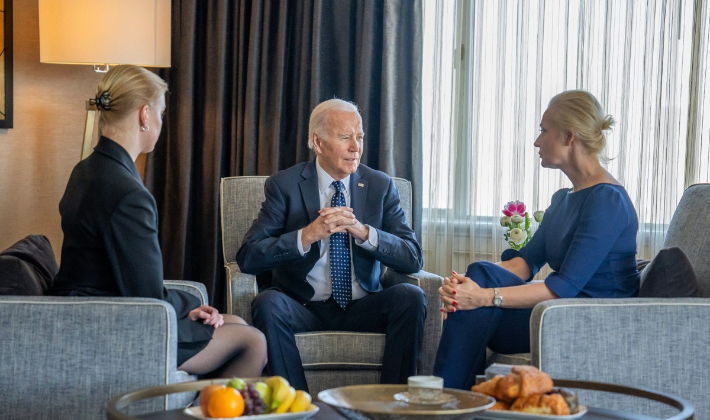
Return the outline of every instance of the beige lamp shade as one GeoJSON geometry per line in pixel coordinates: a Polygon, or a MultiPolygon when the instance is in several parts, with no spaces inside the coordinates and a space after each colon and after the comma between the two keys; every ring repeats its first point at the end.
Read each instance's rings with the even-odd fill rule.
{"type": "Polygon", "coordinates": [[[171,9],[170,0],[39,0],[40,62],[46,63],[101,65],[131,64],[148,67],[171,67],[170,55],[171,9]]]}

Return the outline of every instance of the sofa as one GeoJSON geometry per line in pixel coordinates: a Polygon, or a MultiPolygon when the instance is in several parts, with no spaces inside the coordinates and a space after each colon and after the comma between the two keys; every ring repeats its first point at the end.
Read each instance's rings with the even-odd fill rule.
{"type": "MultiPolygon", "coordinates": [[[[710,419],[710,400],[707,393],[710,388],[710,285],[710,220],[705,212],[710,206],[710,184],[691,185],[684,193],[669,224],[663,249],[681,248],[692,266],[691,276],[697,278],[698,297],[670,298],[584,299],[560,299],[542,302],[534,307],[530,325],[532,363],[555,378],[592,380],[646,388],[679,396],[688,400],[694,405],[697,419],[710,419]]],[[[638,398],[626,398],[611,394],[587,393],[581,399],[588,405],[638,412],[660,418],[673,414],[673,409],[638,398]]],[[[683,267],[665,267],[669,281],[683,267]]]]}
{"type": "MultiPolygon", "coordinates": [[[[0,336],[0,355],[0,396],[0,418],[17,420],[52,419],[93,420],[105,418],[105,406],[112,397],[144,387],[171,384],[198,379],[177,369],[177,326],[175,312],[171,305],[161,300],[141,298],[52,297],[44,295],[58,269],[49,240],[41,235],[30,235],[0,254],[0,336]]],[[[136,407],[132,413],[187,406],[194,398],[195,394],[190,393],[152,399],[136,407]]],[[[165,281],[166,286],[185,290],[207,301],[206,289],[203,284],[187,281],[165,281]]]]}

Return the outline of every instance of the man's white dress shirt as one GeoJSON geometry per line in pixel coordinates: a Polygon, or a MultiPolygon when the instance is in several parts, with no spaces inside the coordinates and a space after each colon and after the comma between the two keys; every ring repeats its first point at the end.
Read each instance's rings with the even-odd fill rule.
{"type": "MultiPolygon", "coordinates": [[[[329,237],[319,241],[320,251],[320,257],[307,276],[307,280],[315,291],[312,301],[324,301],[332,296],[332,286],[329,253],[329,237]]],[[[334,180],[319,164],[316,157],[316,169],[318,181],[320,208],[330,207],[331,200],[336,190],[332,185],[334,180]]],[[[350,260],[352,284],[352,300],[360,299],[369,293],[360,286],[355,276],[352,251],[353,237],[349,235],[350,243],[350,260]]],[[[354,244],[370,251],[377,249],[378,243],[378,235],[376,229],[370,227],[368,241],[362,241],[355,237],[354,244]]],[[[341,180],[344,186],[344,194],[347,206],[350,207],[350,176],[341,180]]],[[[302,244],[302,228],[297,233],[297,247],[302,257],[310,250],[310,246],[304,250],[302,244]]]]}

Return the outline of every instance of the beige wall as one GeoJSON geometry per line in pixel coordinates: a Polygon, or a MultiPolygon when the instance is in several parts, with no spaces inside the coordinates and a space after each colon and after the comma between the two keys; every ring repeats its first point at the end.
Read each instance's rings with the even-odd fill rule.
{"type": "MultiPolygon", "coordinates": [[[[14,43],[14,129],[0,129],[0,251],[28,234],[44,234],[50,239],[58,260],[62,240],[58,204],[71,171],[79,159],[85,116],[84,101],[91,96],[101,77],[88,66],[41,64],[39,58],[38,0],[14,0],[14,43]]],[[[98,28],[86,27],[87,36],[97,36],[98,28]]]]}

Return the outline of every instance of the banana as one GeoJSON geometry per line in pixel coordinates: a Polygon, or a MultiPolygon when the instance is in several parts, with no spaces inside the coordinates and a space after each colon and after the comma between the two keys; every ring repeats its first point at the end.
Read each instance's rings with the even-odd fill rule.
{"type": "Polygon", "coordinates": [[[288,410],[290,412],[300,412],[304,411],[309,408],[312,399],[309,393],[301,390],[296,391],[294,400],[291,406],[288,410]]]}
{"type": "Polygon", "coordinates": [[[284,378],[280,376],[272,376],[265,381],[267,385],[271,388],[271,400],[269,406],[269,410],[273,411],[280,407],[289,394],[289,390],[290,386],[289,382],[284,378]]]}
{"type": "Polygon", "coordinates": [[[295,399],[296,395],[296,391],[290,384],[287,388],[287,394],[285,398],[274,412],[278,414],[287,412],[292,405],[295,399]]]}

